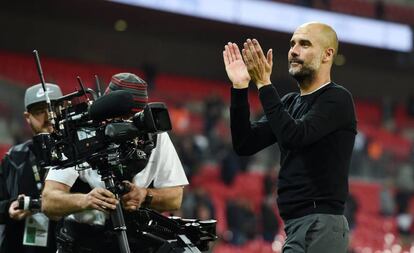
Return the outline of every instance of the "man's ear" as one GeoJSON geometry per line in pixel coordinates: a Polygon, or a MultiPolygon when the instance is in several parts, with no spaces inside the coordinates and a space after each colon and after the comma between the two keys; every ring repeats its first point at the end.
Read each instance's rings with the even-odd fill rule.
{"type": "Polygon", "coordinates": [[[323,62],[331,62],[329,61],[333,62],[333,58],[335,54],[335,49],[331,48],[326,48],[328,49],[325,49],[323,60],[323,62]]]}
{"type": "Polygon", "coordinates": [[[29,114],[26,110],[23,114],[24,117],[27,123],[30,125],[31,122],[30,117],[30,112],[29,114]]]}

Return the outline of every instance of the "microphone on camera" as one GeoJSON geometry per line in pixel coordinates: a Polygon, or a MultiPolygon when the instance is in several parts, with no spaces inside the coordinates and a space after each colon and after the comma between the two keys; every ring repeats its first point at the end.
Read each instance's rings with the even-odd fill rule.
{"type": "Polygon", "coordinates": [[[92,120],[100,121],[117,117],[125,116],[131,113],[134,106],[134,102],[133,97],[129,92],[121,90],[113,91],[97,99],[90,107],[88,111],[89,115],[92,120]]]}

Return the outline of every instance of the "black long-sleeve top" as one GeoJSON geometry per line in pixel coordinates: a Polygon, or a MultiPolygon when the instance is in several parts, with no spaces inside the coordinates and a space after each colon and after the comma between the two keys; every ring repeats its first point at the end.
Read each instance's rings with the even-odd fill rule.
{"type": "Polygon", "coordinates": [[[348,194],[348,172],[356,131],[356,119],[352,95],[343,87],[334,83],[329,83],[312,93],[302,96],[298,93],[289,93],[281,99],[274,85],[265,86],[259,89],[259,95],[265,114],[263,118],[251,124],[247,89],[232,89],[230,114],[231,118],[231,128],[233,147],[238,155],[251,155],[277,142],[281,152],[281,166],[278,182],[278,205],[280,213],[283,219],[297,218],[312,213],[343,214],[344,204],[348,194]]]}

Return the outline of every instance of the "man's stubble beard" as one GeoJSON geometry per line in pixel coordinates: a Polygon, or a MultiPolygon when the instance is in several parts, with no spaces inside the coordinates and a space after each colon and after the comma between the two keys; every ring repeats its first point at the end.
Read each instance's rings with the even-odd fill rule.
{"type": "Polygon", "coordinates": [[[317,69],[321,66],[316,63],[320,62],[320,59],[313,59],[313,61],[307,64],[302,60],[300,61],[300,65],[301,67],[296,73],[290,65],[290,61],[288,64],[289,74],[298,82],[299,86],[305,88],[306,85],[310,84],[315,77],[317,69]]]}
{"type": "Polygon", "coordinates": [[[41,129],[39,129],[32,125],[31,126],[32,131],[33,135],[35,135],[43,133],[52,133],[54,128],[53,127],[53,126],[49,124],[44,124],[46,125],[43,125],[41,129]]]}
{"type": "Polygon", "coordinates": [[[289,73],[298,83],[301,87],[304,85],[305,85],[314,79],[315,73],[316,72],[314,69],[304,65],[302,65],[302,68],[295,72],[289,67],[289,73]]]}

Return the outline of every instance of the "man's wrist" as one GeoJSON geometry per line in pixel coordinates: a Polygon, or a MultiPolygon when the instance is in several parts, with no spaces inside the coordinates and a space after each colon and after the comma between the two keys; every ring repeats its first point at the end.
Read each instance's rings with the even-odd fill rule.
{"type": "Polygon", "coordinates": [[[269,82],[263,83],[256,83],[256,85],[258,90],[263,87],[266,86],[271,85],[271,84],[270,80],[269,82]]]}
{"type": "Polygon", "coordinates": [[[249,84],[249,82],[242,84],[237,84],[233,83],[233,85],[232,85],[234,89],[243,89],[248,88],[249,84]]]}
{"type": "Polygon", "coordinates": [[[82,194],[78,199],[77,204],[76,202],[76,206],[81,210],[85,210],[88,209],[88,198],[87,194],[82,194]]]}

